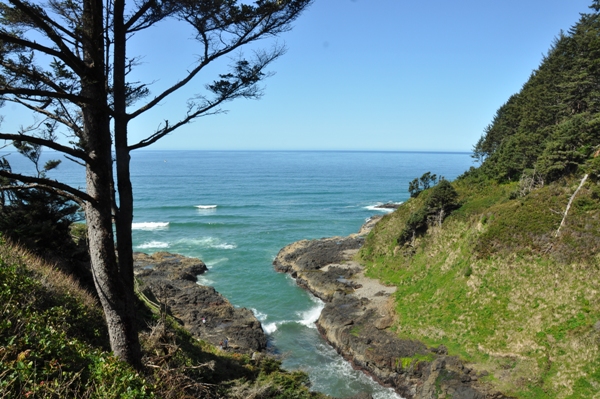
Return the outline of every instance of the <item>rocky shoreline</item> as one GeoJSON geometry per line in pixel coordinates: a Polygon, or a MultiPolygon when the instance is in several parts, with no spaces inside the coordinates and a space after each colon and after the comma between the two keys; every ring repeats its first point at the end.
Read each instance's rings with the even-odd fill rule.
{"type": "Polygon", "coordinates": [[[247,353],[266,350],[267,345],[267,337],[263,330],[260,322],[249,309],[235,307],[212,287],[197,285],[197,276],[204,273],[208,270],[202,260],[164,252],[152,254],[134,253],[134,270],[139,291],[152,303],[159,306],[162,304],[166,305],[167,312],[177,320],[195,337],[219,346],[226,338],[228,342],[226,350],[247,353]]]}
{"type": "Polygon", "coordinates": [[[375,217],[368,221],[358,233],[345,237],[324,238],[317,240],[304,240],[290,244],[281,250],[273,263],[276,270],[291,274],[298,284],[325,302],[325,306],[317,322],[317,328],[329,343],[356,368],[360,369],[385,386],[392,387],[403,397],[409,399],[451,398],[458,399],[494,399],[507,398],[502,394],[494,391],[479,379],[484,375],[475,372],[456,357],[447,355],[446,347],[429,348],[421,342],[397,338],[391,329],[395,323],[394,298],[395,287],[387,287],[364,275],[364,267],[352,259],[364,242],[364,238],[381,217],[375,217]]]}

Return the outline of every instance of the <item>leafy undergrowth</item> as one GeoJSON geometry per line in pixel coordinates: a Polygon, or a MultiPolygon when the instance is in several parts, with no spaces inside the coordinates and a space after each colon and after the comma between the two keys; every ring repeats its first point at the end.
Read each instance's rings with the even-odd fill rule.
{"type": "Polygon", "coordinates": [[[420,340],[432,346],[446,344],[451,354],[459,355],[477,369],[490,374],[484,379],[503,392],[521,398],[590,398],[600,392],[600,261],[598,253],[600,237],[600,198],[596,183],[587,183],[574,201],[560,234],[556,235],[565,208],[579,181],[575,179],[532,190],[525,196],[514,195],[518,183],[502,185],[486,182],[460,181],[454,184],[460,196],[461,207],[448,217],[441,228],[433,227],[410,245],[398,246],[397,239],[410,215],[423,199],[416,198],[382,220],[368,237],[359,257],[368,265],[369,274],[397,287],[397,304],[398,322],[394,328],[400,336],[420,340]]]}
{"type": "Polygon", "coordinates": [[[225,353],[206,343],[195,339],[170,319],[156,315],[146,308],[139,308],[149,328],[141,334],[144,356],[144,370],[137,372],[111,355],[103,316],[95,298],[81,288],[73,279],[28,253],[0,241],[0,371],[0,398],[161,398],[174,399],[195,397],[212,398],[320,398],[325,395],[309,392],[306,373],[282,371],[279,361],[266,356],[253,359],[245,355],[225,353]]]}

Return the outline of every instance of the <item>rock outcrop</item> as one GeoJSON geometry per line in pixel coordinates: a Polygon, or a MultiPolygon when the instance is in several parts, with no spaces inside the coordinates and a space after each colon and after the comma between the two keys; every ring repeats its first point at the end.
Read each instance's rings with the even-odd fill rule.
{"type": "Polygon", "coordinates": [[[458,358],[448,355],[445,347],[429,348],[421,342],[398,338],[390,328],[395,324],[394,297],[395,287],[388,287],[364,275],[364,267],[352,259],[364,242],[364,237],[381,217],[368,220],[359,233],[348,236],[299,241],[282,248],[274,262],[275,269],[292,275],[300,285],[327,303],[316,324],[320,332],[336,350],[356,367],[362,370],[384,385],[392,387],[402,396],[408,399],[452,398],[457,399],[478,399],[505,398],[501,393],[491,391],[487,385],[479,380],[482,376],[475,373],[458,358]]]}
{"type": "Polygon", "coordinates": [[[228,342],[228,350],[250,353],[254,351],[262,351],[266,349],[267,339],[260,323],[251,311],[245,308],[236,308],[212,287],[202,286],[196,283],[198,275],[207,271],[206,266],[201,260],[163,252],[152,254],[134,253],[134,263],[136,279],[140,290],[149,300],[156,304],[166,306],[168,313],[181,323],[188,331],[198,338],[218,345],[227,338],[228,342]]]}

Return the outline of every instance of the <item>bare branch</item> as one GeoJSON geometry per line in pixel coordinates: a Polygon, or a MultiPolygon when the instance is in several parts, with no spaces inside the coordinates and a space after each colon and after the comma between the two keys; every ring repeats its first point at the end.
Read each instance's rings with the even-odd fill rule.
{"type": "Polygon", "coordinates": [[[211,112],[207,112],[217,107],[226,100],[223,100],[209,105],[194,112],[189,114],[184,118],[175,124],[170,126],[168,121],[165,121],[165,127],[159,130],[147,138],[135,144],[128,147],[129,152],[130,151],[146,147],[156,142],[174,131],[180,127],[191,122],[193,120],[201,116],[206,116],[220,113],[223,111],[217,110],[211,112]]]}
{"type": "Polygon", "coordinates": [[[132,113],[128,115],[128,119],[133,119],[157,105],[161,101],[184,86],[192,80],[209,62],[202,62],[188,74],[185,78],[161,93],[148,103],[132,113]]]}
{"type": "Polygon", "coordinates": [[[38,137],[27,135],[20,134],[0,133],[0,139],[6,140],[23,141],[44,146],[48,148],[52,149],[82,160],[86,162],[92,162],[91,158],[84,152],[73,148],[67,147],[56,142],[38,137]]]}
{"type": "Polygon", "coordinates": [[[147,0],[129,20],[125,22],[125,26],[124,27],[127,33],[132,33],[143,29],[150,26],[146,23],[142,22],[140,25],[136,26],[135,25],[146,13],[152,6],[156,4],[155,0],[147,0]]]}
{"type": "Polygon", "coordinates": [[[83,167],[86,167],[86,164],[78,160],[73,158],[66,155],[63,156],[68,160],[73,162],[83,167]]]}
{"type": "Polygon", "coordinates": [[[590,174],[585,174],[576,190],[570,198],[566,207],[563,217],[559,226],[555,234],[555,238],[556,237],[560,234],[560,230],[563,226],[565,224],[566,218],[571,206],[573,201],[577,194],[583,186],[587,179],[589,175],[590,174]]]}
{"type": "Polygon", "coordinates": [[[77,134],[81,134],[81,129],[70,117],[67,111],[67,114],[71,120],[68,120],[61,118],[57,115],[41,107],[36,107],[32,105],[25,102],[18,98],[6,100],[8,101],[15,102],[33,111],[43,115],[64,125],[73,130],[77,134]]]}

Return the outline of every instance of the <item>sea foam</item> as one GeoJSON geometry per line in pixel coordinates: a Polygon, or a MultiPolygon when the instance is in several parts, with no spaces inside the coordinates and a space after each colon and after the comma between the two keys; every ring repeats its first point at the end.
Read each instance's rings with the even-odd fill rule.
{"type": "Polygon", "coordinates": [[[217,205],[196,205],[195,207],[199,209],[216,209],[217,207],[217,205]]]}
{"type": "Polygon", "coordinates": [[[132,229],[135,230],[160,230],[167,229],[169,226],[169,222],[144,222],[140,223],[132,223],[132,229]]]}
{"type": "Polygon", "coordinates": [[[319,317],[325,305],[325,303],[319,299],[315,297],[310,297],[316,305],[313,307],[305,311],[297,312],[300,317],[299,323],[307,327],[312,328],[316,328],[315,324],[319,317]]]}
{"type": "Polygon", "coordinates": [[[251,310],[255,316],[259,321],[264,322],[268,316],[267,314],[261,312],[254,308],[251,308],[251,310]]]}
{"type": "Polygon", "coordinates": [[[219,258],[217,259],[212,260],[208,261],[205,261],[206,266],[210,269],[211,268],[221,263],[226,262],[230,259],[228,258],[219,258]]]}
{"type": "Polygon", "coordinates": [[[195,282],[199,285],[206,286],[212,286],[214,285],[214,281],[204,276],[206,275],[202,274],[197,276],[197,281],[195,282]]]}
{"type": "Polygon", "coordinates": [[[146,242],[136,247],[140,249],[159,248],[163,249],[165,248],[169,248],[170,244],[166,242],[156,241],[149,241],[151,242],[146,242]]]}
{"type": "MultiPolygon", "coordinates": [[[[381,208],[380,206],[385,204],[381,203],[378,203],[374,205],[365,206],[364,209],[367,209],[371,211],[377,211],[386,213],[390,213],[394,211],[396,209],[388,208],[381,208]]],[[[402,202],[397,202],[399,203],[391,203],[397,205],[403,204],[402,203],[402,202]]]]}
{"type": "Polygon", "coordinates": [[[235,244],[223,242],[219,238],[208,236],[210,237],[203,237],[195,240],[199,246],[206,248],[221,249],[234,249],[238,246],[235,244]]]}
{"type": "Polygon", "coordinates": [[[332,347],[319,340],[316,346],[318,351],[323,357],[328,358],[329,361],[312,366],[313,372],[317,377],[311,380],[312,384],[311,388],[317,391],[326,389],[331,380],[335,380],[339,378],[338,376],[343,376],[349,386],[369,386],[372,390],[371,394],[374,399],[404,399],[391,388],[382,387],[369,376],[352,368],[351,364],[338,355],[332,347]]]}

